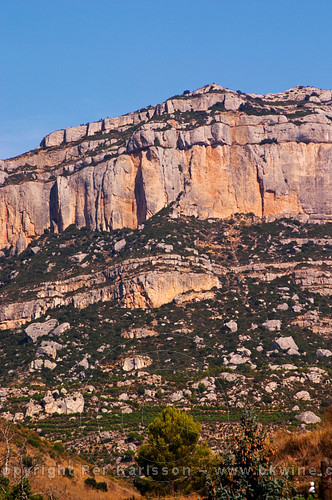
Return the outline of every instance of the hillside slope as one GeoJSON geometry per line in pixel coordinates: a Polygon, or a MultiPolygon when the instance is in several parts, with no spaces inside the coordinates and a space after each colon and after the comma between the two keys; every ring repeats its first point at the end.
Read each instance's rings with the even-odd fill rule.
{"type": "Polygon", "coordinates": [[[204,424],[203,433],[216,451],[219,445],[214,436],[223,435],[227,422],[237,420],[241,407],[249,402],[259,408],[261,420],[295,426],[304,422],[317,421],[331,402],[331,293],[332,224],[302,224],[289,218],[266,222],[251,216],[237,216],[227,220],[212,219],[204,220],[183,216],[173,219],[171,207],[155,215],[139,229],[102,232],[71,226],[60,234],[45,234],[18,256],[2,258],[0,315],[2,332],[0,375],[2,380],[0,413],[7,419],[25,423],[51,439],[61,439],[69,449],[79,451],[84,458],[114,467],[128,464],[140,443],[147,424],[166,404],[175,404],[190,411],[204,424]]]}

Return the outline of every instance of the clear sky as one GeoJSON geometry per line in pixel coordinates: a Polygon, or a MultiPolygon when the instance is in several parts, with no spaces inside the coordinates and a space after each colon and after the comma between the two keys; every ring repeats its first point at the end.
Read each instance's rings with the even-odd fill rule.
{"type": "Polygon", "coordinates": [[[0,158],[6,158],[20,154],[37,146],[44,135],[54,130],[127,113],[150,104],[156,104],[187,89],[192,90],[213,82],[232,89],[260,93],[286,90],[300,84],[332,89],[332,0],[88,0],[0,0],[0,158]]]}

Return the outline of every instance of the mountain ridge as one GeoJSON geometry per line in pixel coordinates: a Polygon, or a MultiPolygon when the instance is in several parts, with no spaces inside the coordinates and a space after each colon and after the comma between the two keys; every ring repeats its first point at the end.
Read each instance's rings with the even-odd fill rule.
{"type": "Polygon", "coordinates": [[[262,217],[277,217],[290,216],[308,220],[327,221],[332,219],[331,179],[332,139],[332,91],[300,86],[282,93],[259,95],[236,92],[213,84],[168,99],[162,104],[147,107],[130,114],[52,132],[43,139],[39,148],[15,158],[0,161],[0,248],[12,248],[13,253],[23,251],[33,239],[39,237],[47,228],[59,233],[70,225],[101,230],[108,230],[124,227],[135,228],[163,208],[175,202],[174,214],[192,215],[199,218],[228,217],[235,213],[250,213],[262,217]]]}

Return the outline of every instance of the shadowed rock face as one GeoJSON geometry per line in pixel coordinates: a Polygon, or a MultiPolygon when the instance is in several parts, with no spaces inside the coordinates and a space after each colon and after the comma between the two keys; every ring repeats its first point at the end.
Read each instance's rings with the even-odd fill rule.
{"type": "Polygon", "coordinates": [[[102,230],[125,227],[135,228],[164,207],[174,202],[174,217],[178,213],[204,218],[224,218],[236,213],[250,213],[266,217],[300,216],[306,219],[325,221],[332,219],[332,92],[308,87],[298,87],[282,93],[262,96],[248,95],[228,90],[213,84],[189,94],[170,99],[162,104],[120,117],[54,132],[43,139],[40,148],[13,159],[0,161],[0,247],[13,247],[13,253],[22,251],[32,239],[41,235],[47,228],[59,233],[71,224],[102,230]]]}

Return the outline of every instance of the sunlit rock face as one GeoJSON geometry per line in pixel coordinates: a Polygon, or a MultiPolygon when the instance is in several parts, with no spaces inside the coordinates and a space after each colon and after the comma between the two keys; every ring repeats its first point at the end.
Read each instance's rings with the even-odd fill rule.
{"type": "Polygon", "coordinates": [[[203,218],[224,218],[236,213],[251,213],[264,217],[300,216],[304,219],[323,221],[332,220],[332,92],[308,87],[298,87],[282,93],[260,96],[232,91],[213,84],[193,92],[171,98],[162,104],[120,117],[54,132],[44,138],[39,148],[15,158],[0,162],[0,248],[11,247],[13,253],[21,252],[35,238],[42,235],[46,228],[59,233],[71,224],[98,230],[108,230],[125,227],[135,228],[164,207],[173,203],[174,217],[178,213],[203,218]]]}

